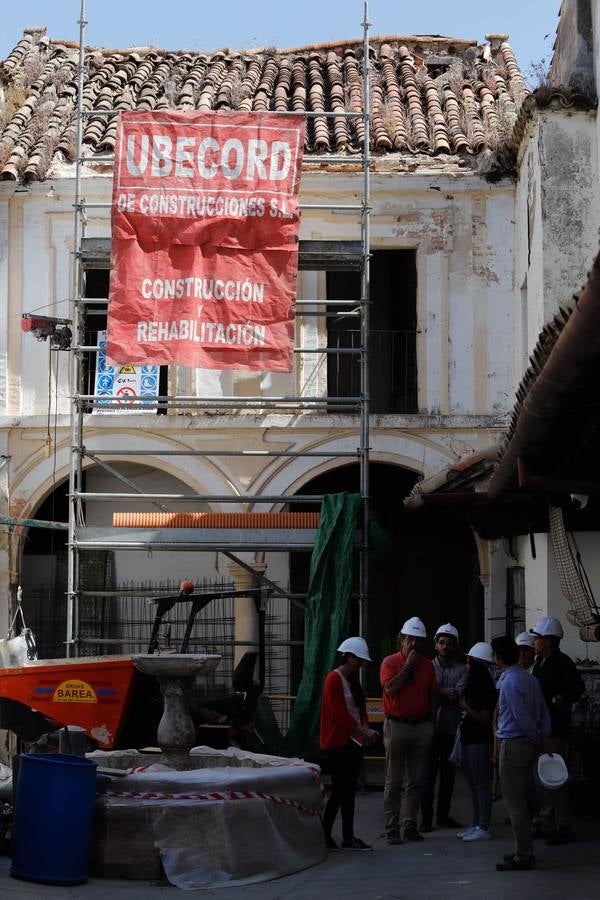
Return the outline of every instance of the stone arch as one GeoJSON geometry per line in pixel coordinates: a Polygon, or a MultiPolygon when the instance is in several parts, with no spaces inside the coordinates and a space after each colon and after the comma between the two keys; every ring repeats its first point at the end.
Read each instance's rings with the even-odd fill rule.
{"type": "MultiPolygon", "coordinates": [[[[343,436],[329,437],[316,442],[305,449],[325,451],[331,449],[332,454],[331,458],[316,462],[310,458],[285,459],[276,469],[270,469],[260,484],[255,503],[259,501],[260,493],[283,496],[297,494],[307,482],[324,473],[351,463],[351,457],[336,457],[336,452],[356,450],[357,444],[356,433],[343,436]]],[[[455,459],[455,455],[448,449],[420,436],[411,435],[373,434],[371,438],[370,459],[372,463],[381,463],[399,467],[412,472],[419,478],[426,477],[455,459]]]]}
{"type": "MultiPolygon", "coordinates": [[[[11,514],[30,517],[56,487],[68,480],[70,464],[70,444],[64,442],[57,450],[56,460],[40,456],[22,466],[11,481],[10,494],[11,514]]],[[[190,469],[186,462],[190,457],[183,457],[176,462],[177,457],[145,456],[125,456],[121,454],[115,440],[111,436],[111,455],[103,457],[108,463],[134,464],[163,472],[179,481],[193,492],[204,495],[236,493],[232,480],[202,457],[202,467],[190,469]]],[[[159,440],[149,442],[145,435],[143,449],[153,449],[148,444],[156,444],[162,448],[175,449],[173,442],[156,435],[159,440]]],[[[95,442],[86,438],[86,446],[92,451],[101,447],[104,441],[98,443],[97,447],[92,446],[95,442]]],[[[93,469],[96,465],[93,460],[85,459],[84,470],[93,469]]],[[[120,434],[122,444],[131,439],[129,434],[120,434]]]]}

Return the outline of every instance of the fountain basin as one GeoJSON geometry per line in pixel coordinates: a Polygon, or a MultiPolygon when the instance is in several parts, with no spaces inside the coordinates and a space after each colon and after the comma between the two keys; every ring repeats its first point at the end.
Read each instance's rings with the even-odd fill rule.
{"type": "Polygon", "coordinates": [[[125,765],[125,774],[112,780],[106,792],[97,801],[92,865],[95,876],[144,880],[156,880],[166,876],[171,884],[186,890],[220,886],[237,886],[268,880],[320,863],[324,857],[324,844],[319,815],[321,807],[321,788],[318,767],[299,760],[248,753],[235,748],[224,751],[199,746],[191,751],[190,764],[197,768],[178,771],[166,767],[160,755],[139,754],[134,751],[97,752],[89,756],[103,768],[118,769],[125,765]]]}
{"type": "Polygon", "coordinates": [[[216,669],[221,659],[221,655],[197,654],[136,654],[131,657],[137,669],[145,674],[157,677],[190,678],[202,674],[208,674],[216,669]]]}

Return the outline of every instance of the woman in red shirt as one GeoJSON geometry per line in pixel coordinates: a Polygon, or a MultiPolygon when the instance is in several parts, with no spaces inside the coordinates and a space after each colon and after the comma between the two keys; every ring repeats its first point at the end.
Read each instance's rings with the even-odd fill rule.
{"type": "Polygon", "coordinates": [[[328,674],[324,687],[320,724],[320,742],[331,778],[332,788],[323,816],[323,825],[327,848],[339,849],[331,833],[335,819],[340,808],[342,817],[342,849],[368,850],[372,848],[354,835],[353,827],[355,794],[363,758],[363,746],[377,740],[377,733],[369,729],[364,695],[358,676],[361,666],[370,659],[366,642],[360,637],[347,638],[339,647],[337,651],[343,654],[340,666],[328,674]]]}

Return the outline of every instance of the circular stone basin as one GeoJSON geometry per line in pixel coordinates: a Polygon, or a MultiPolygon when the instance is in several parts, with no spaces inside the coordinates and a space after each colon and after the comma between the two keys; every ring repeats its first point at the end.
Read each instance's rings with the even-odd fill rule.
{"type": "Polygon", "coordinates": [[[213,672],[221,660],[221,655],[199,654],[138,654],[131,657],[137,669],[145,674],[157,677],[183,678],[213,672]]]}
{"type": "Polygon", "coordinates": [[[232,748],[223,751],[201,746],[191,751],[189,771],[169,769],[160,754],[139,753],[135,751],[98,751],[88,756],[106,770],[119,771],[97,799],[91,869],[96,876],[151,881],[166,879],[173,885],[188,890],[250,884],[284,876],[323,861],[325,848],[319,815],[322,801],[318,768],[299,760],[255,754],[232,748]]]}

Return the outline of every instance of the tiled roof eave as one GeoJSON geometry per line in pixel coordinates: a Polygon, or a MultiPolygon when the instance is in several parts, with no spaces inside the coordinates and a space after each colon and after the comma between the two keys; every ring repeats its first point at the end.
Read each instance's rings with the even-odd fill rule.
{"type": "Polygon", "coordinates": [[[588,111],[598,109],[598,98],[568,87],[560,86],[546,86],[536,89],[525,99],[521,106],[520,111],[514,126],[512,137],[512,145],[515,153],[518,155],[529,124],[540,111],[588,111]]]}
{"type": "MultiPolygon", "coordinates": [[[[509,45],[504,41],[480,47],[470,40],[430,36],[390,36],[370,40],[369,77],[371,89],[370,146],[375,155],[420,159],[452,160],[452,165],[497,152],[496,174],[510,171],[505,159],[509,130],[527,90],[509,45]]],[[[357,40],[331,42],[281,51],[270,48],[245,52],[170,51],[139,47],[118,51],[89,48],[86,57],[86,78],[82,100],[85,111],[114,109],[153,109],[269,111],[362,111],[362,45],[357,40]]],[[[28,29],[0,69],[5,94],[4,123],[0,128],[0,178],[15,180],[42,180],[75,155],[77,80],[77,45],[49,40],[44,29],[28,29]]],[[[306,154],[360,154],[364,145],[364,120],[317,116],[308,120],[306,154]]],[[[83,155],[107,154],[114,149],[116,121],[101,115],[86,117],[83,134],[83,155]]]]}

